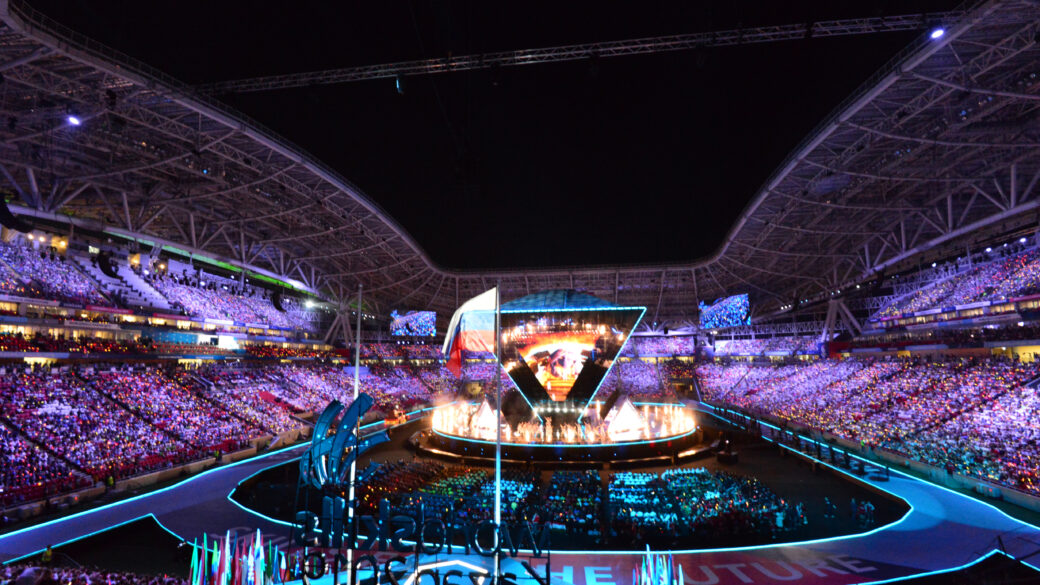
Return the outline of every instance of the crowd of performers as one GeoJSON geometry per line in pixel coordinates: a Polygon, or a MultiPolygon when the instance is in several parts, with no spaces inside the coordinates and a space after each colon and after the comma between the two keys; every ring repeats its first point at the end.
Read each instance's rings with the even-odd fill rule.
{"type": "MultiPolygon", "coordinates": [[[[634,542],[672,547],[690,539],[737,536],[769,541],[809,524],[805,503],[785,500],[758,479],[725,471],[711,471],[702,467],[669,468],[659,473],[633,472],[606,473],[588,469],[543,471],[509,468],[502,470],[502,519],[507,523],[527,521],[550,529],[559,548],[601,544],[626,547],[634,542]]],[[[377,514],[379,502],[385,499],[393,509],[418,518],[421,509],[427,518],[433,517],[462,524],[479,522],[493,517],[494,475],[489,469],[446,464],[425,460],[373,463],[359,475],[367,478],[359,487],[360,514],[377,514]]]]}

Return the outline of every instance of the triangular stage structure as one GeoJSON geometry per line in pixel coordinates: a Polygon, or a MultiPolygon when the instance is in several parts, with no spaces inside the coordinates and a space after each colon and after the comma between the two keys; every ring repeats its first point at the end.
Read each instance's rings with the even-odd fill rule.
{"type": "Polygon", "coordinates": [[[486,398],[471,419],[471,426],[476,436],[487,438],[494,438],[496,434],[497,418],[495,410],[491,406],[486,398]]]}
{"type": "Polygon", "coordinates": [[[646,424],[645,419],[629,398],[625,397],[622,401],[609,411],[605,420],[608,435],[612,441],[629,441],[638,440],[643,437],[646,424]]]}

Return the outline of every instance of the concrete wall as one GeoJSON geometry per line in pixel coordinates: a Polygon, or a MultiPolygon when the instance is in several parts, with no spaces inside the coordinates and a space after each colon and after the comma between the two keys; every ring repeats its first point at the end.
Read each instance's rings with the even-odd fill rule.
{"type": "Polygon", "coordinates": [[[25,519],[40,515],[45,513],[64,510],[84,502],[92,500],[104,494],[106,490],[101,484],[66,494],[57,495],[13,508],[7,509],[4,513],[12,519],[25,519]]]}

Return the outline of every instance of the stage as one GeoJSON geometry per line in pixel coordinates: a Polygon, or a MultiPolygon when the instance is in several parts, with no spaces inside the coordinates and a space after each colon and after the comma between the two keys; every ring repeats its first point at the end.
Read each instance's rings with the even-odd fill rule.
{"type": "MultiPolygon", "coordinates": [[[[692,409],[680,403],[632,402],[626,399],[609,408],[600,403],[592,403],[585,409],[582,422],[555,422],[547,415],[544,421],[533,417],[524,422],[503,420],[502,456],[504,460],[519,462],[639,463],[654,460],[674,462],[707,452],[703,442],[703,432],[699,429],[692,409]],[[607,416],[601,418],[600,413],[608,412],[607,416]]],[[[413,444],[422,451],[438,457],[458,456],[463,458],[494,459],[496,450],[494,411],[485,403],[455,404],[435,409],[432,415],[432,428],[414,437],[413,444]]]]}

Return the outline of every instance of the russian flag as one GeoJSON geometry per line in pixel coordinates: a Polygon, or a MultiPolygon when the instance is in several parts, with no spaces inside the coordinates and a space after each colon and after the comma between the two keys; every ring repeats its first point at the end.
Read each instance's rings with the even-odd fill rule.
{"type": "Polygon", "coordinates": [[[462,350],[473,351],[485,351],[494,353],[495,317],[497,310],[498,295],[496,287],[478,295],[462,304],[452,317],[448,328],[443,347],[443,353],[447,358],[446,367],[457,376],[461,376],[461,354],[462,350]]]}

